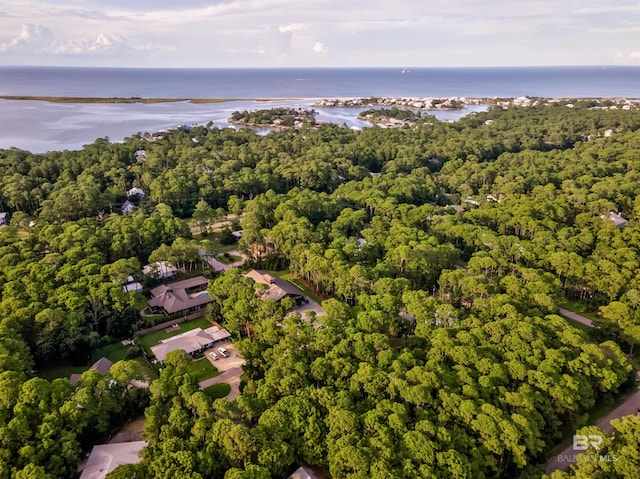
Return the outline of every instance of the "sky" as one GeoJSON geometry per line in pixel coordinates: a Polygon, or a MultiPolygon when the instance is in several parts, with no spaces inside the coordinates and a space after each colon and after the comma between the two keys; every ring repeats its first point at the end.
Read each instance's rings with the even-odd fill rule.
{"type": "Polygon", "coordinates": [[[0,4],[0,65],[94,66],[113,67],[417,67],[583,65],[640,65],[640,1],[614,0],[211,0],[3,0],[0,4]]]}

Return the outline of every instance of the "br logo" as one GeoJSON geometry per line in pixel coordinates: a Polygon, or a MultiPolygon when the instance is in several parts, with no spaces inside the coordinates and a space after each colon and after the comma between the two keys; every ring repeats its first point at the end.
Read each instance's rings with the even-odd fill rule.
{"type": "Polygon", "coordinates": [[[598,435],[573,435],[573,449],[583,451],[592,448],[598,452],[603,441],[602,436],[598,435]]]}

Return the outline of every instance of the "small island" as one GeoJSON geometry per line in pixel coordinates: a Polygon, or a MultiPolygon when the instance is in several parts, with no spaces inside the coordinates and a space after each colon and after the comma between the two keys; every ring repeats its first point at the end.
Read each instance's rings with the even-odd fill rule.
{"type": "Polygon", "coordinates": [[[238,124],[250,126],[277,128],[285,129],[292,128],[300,128],[306,125],[311,126],[316,125],[315,110],[311,109],[299,108],[278,107],[270,109],[235,111],[231,116],[228,121],[233,124],[238,124]]]}
{"type": "Polygon", "coordinates": [[[389,127],[401,127],[407,125],[412,125],[426,118],[434,119],[433,116],[417,111],[395,108],[385,108],[365,110],[359,113],[359,118],[377,125],[389,127]]]}

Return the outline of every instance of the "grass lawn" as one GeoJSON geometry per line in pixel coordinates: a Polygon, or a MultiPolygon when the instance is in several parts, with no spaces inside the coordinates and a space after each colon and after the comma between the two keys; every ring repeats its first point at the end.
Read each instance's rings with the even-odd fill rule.
{"type": "Polygon", "coordinates": [[[302,292],[311,299],[319,304],[321,304],[323,300],[319,297],[311,292],[303,283],[299,281],[295,278],[287,271],[270,271],[268,272],[288,282],[302,292]]]}
{"type": "Polygon", "coordinates": [[[201,357],[203,358],[196,359],[191,362],[189,369],[189,373],[196,378],[198,382],[219,375],[220,373],[206,357],[201,357]]]}
{"type": "Polygon", "coordinates": [[[89,366],[75,366],[71,365],[70,361],[66,360],[50,367],[39,369],[36,374],[39,377],[50,381],[57,378],[69,378],[73,374],[79,374],[87,370],[89,366]]]}
{"type": "Polygon", "coordinates": [[[162,340],[185,332],[199,327],[203,329],[211,327],[211,323],[202,317],[193,320],[184,322],[179,324],[180,328],[167,334],[164,329],[147,334],[136,338],[136,344],[142,345],[144,347],[149,351],[151,346],[155,346],[162,340]]]}
{"type": "Polygon", "coordinates": [[[213,399],[222,398],[226,397],[230,393],[231,389],[230,385],[226,383],[220,383],[209,386],[202,391],[213,399]]]}
{"type": "MultiPolygon", "coordinates": [[[[48,380],[52,380],[58,378],[68,378],[73,374],[80,374],[88,370],[91,364],[83,366],[72,366],[69,360],[65,360],[50,367],[44,368],[37,372],[37,376],[48,380]]],[[[116,362],[124,359],[128,350],[131,346],[122,345],[120,341],[97,349],[93,352],[91,361],[92,363],[103,357],[105,357],[115,363],[116,362]]],[[[156,373],[142,356],[132,359],[139,363],[147,379],[152,380],[158,377],[156,373]]]]}
{"type": "Polygon", "coordinates": [[[132,345],[125,346],[121,342],[118,342],[102,347],[93,352],[92,356],[92,360],[95,362],[102,357],[105,357],[113,362],[124,360],[127,352],[132,345]]]}
{"type": "Polygon", "coordinates": [[[242,259],[240,256],[232,255],[226,256],[222,255],[218,255],[215,259],[225,264],[231,264],[242,259]]]}
{"type": "Polygon", "coordinates": [[[584,324],[569,318],[563,317],[570,325],[576,328],[588,333],[593,331],[593,328],[590,327],[584,324]]]}

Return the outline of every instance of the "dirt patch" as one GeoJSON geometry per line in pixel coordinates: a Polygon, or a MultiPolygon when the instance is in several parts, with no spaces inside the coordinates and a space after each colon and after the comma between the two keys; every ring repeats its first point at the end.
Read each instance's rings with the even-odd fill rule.
{"type": "Polygon", "coordinates": [[[125,442],[137,441],[142,440],[141,435],[144,429],[146,418],[142,416],[131,421],[122,426],[120,429],[116,431],[108,442],[110,444],[125,442]]]}

